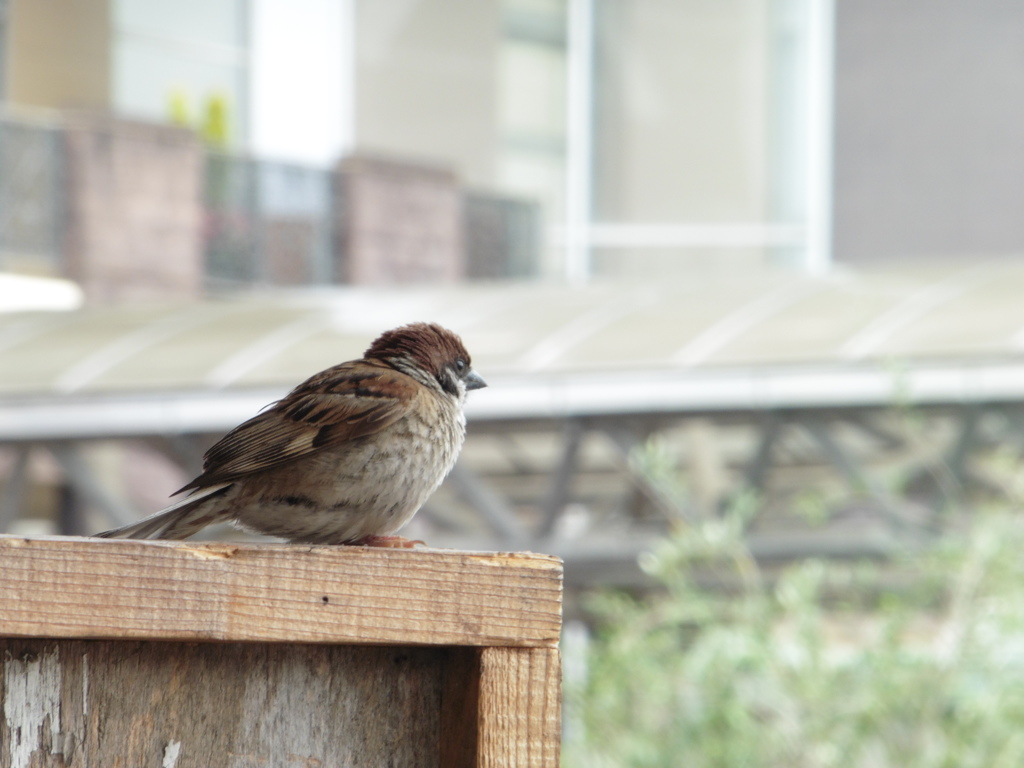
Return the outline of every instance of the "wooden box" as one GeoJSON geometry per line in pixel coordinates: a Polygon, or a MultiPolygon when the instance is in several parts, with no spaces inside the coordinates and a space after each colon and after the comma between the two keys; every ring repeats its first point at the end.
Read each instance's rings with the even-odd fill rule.
{"type": "Polygon", "coordinates": [[[471,766],[557,766],[559,758],[561,563],[548,555],[312,546],[140,541],[0,536],[0,709],[0,765],[18,768],[57,766],[64,768],[205,768],[375,766],[461,768],[471,766]]]}

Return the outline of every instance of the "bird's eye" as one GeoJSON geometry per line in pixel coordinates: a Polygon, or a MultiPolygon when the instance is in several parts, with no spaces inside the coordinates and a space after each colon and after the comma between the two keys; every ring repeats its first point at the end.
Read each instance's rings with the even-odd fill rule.
{"type": "Polygon", "coordinates": [[[457,358],[455,362],[455,367],[460,373],[465,371],[467,367],[467,364],[465,360],[461,358],[457,358]]]}

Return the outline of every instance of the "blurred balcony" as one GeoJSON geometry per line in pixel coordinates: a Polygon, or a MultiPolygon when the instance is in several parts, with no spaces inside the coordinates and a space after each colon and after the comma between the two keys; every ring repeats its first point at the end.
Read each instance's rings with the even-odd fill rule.
{"type": "Polygon", "coordinates": [[[387,159],[354,157],[325,168],[208,151],[186,130],[90,115],[62,121],[0,118],[0,271],[75,278],[91,298],[172,297],[214,291],[340,284],[391,284],[537,277],[541,234],[540,207],[534,202],[467,188],[447,170],[387,159]]]}

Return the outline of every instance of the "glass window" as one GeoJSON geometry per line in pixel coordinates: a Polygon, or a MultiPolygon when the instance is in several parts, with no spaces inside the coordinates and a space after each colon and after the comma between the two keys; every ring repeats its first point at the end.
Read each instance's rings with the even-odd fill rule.
{"type": "Polygon", "coordinates": [[[752,0],[594,0],[594,117],[593,216],[597,225],[590,239],[592,268],[596,273],[620,274],[677,271],[716,261],[740,266],[766,261],[777,234],[772,227],[769,177],[772,148],[770,117],[772,106],[771,3],[752,0]]]}
{"type": "MultiPolygon", "coordinates": [[[[533,200],[539,204],[543,220],[549,223],[561,222],[565,215],[566,155],[567,23],[565,3],[561,0],[514,0],[503,4],[498,92],[501,139],[496,182],[504,192],[533,200]]],[[[548,244],[542,257],[542,270],[556,275],[562,271],[561,251],[548,244]]]]}
{"type": "Polygon", "coordinates": [[[730,222],[763,220],[766,208],[765,198],[767,73],[765,4],[735,0],[602,0],[597,7],[595,63],[595,214],[602,221],[643,222],[730,222]]]}
{"type": "Polygon", "coordinates": [[[119,31],[131,34],[146,34],[168,38],[176,38],[206,45],[216,45],[236,49],[243,47],[245,43],[246,0],[176,0],[172,2],[157,0],[116,0],[114,7],[114,24],[119,31]]]}
{"type": "Polygon", "coordinates": [[[247,104],[245,96],[247,89],[246,0],[180,0],[172,4],[159,0],[117,0],[114,4],[113,83],[114,107],[123,113],[162,122],[174,115],[199,126],[212,100],[226,101],[229,142],[238,145],[246,138],[247,104]]]}
{"type": "MultiPolygon", "coordinates": [[[[473,190],[523,199],[539,205],[541,220],[556,223],[562,218],[565,180],[566,6],[562,0],[383,0],[357,4],[355,132],[355,150],[440,165],[453,170],[473,190]]],[[[545,270],[556,273],[561,269],[557,253],[548,248],[545,270]]]]}

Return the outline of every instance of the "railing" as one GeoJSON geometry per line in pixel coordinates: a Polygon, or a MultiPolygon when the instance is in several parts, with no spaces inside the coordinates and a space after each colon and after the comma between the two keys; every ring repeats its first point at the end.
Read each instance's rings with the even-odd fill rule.
{"type": "Polygon", "coordinates": [[[66,218],[64,195],[64,156],[59,126],[41,121],[12,120],[0,114],[0,269],[41,274],[59,274],[63,272],[63,235],[66,218]]]}
{"type": "Polygon", "coordinates": [[[539,255],[543,238],[541,208],[540,204],[532,201],[467,190],[463,197],[464,239],[466,258],[466,274],[469,279],[525,278],[537,276],[540,268],[539,255]]]}
{"type": "MultiPolygon", "coordinates": [[[[220,153],[207,153],[202,168],[201,230],[194,235],[202,242],[202,269],[207,287],[221,291],[253,286],[300,286],[334,284],[345,280],[341,262],[353,254],[343,254],[342,227],[346,226],[346,214],[357,202],[344,200],[345,186],[335,170],[220,153]]],[[[68,199],[67,150],[61,123],[10,117],[0,113],[0,270],[68,277],[66,246],[68,199]]],[[[540,207],[532,202],[455,187],[461,195],[460,213],[462,233],[451,240],[465,255],[464,265],[456,271],[467,279],[523,278],[537,275],[541,237],[540,207]]],[[[385,241],[395,236],[385,215],[379,235],[385,241]]],[[[393,221],[401,229],[400,216],[393,221]]],[[[453,257],[461,264],[461,252],[453,257]]]]}
{"type": "MultiPolygon", "coordinates": [[[[328,169],[214,153],[207,157],[205,185],[205,242],[207,280],[211,287],[222,288],[259,284],[281,286],[341,283],[337,238],[346,201],[336,175],[328,169]]],[[[470,280],[536,276],[541,235],[540,207],[532,202],[476,191],[463,192],[463,239],[466,255],[466,277],[470,280]]]]}
{"type": "Polygon", "coordinates": [[[204,197],[204,237],[207,281],[213,287],[226,288],[243,285],[310,285],[336,282],[336,271],[332,262],[332,239],[334,217],[333,174],[325,169],[222,154],[207,155],[204,197]]]}

